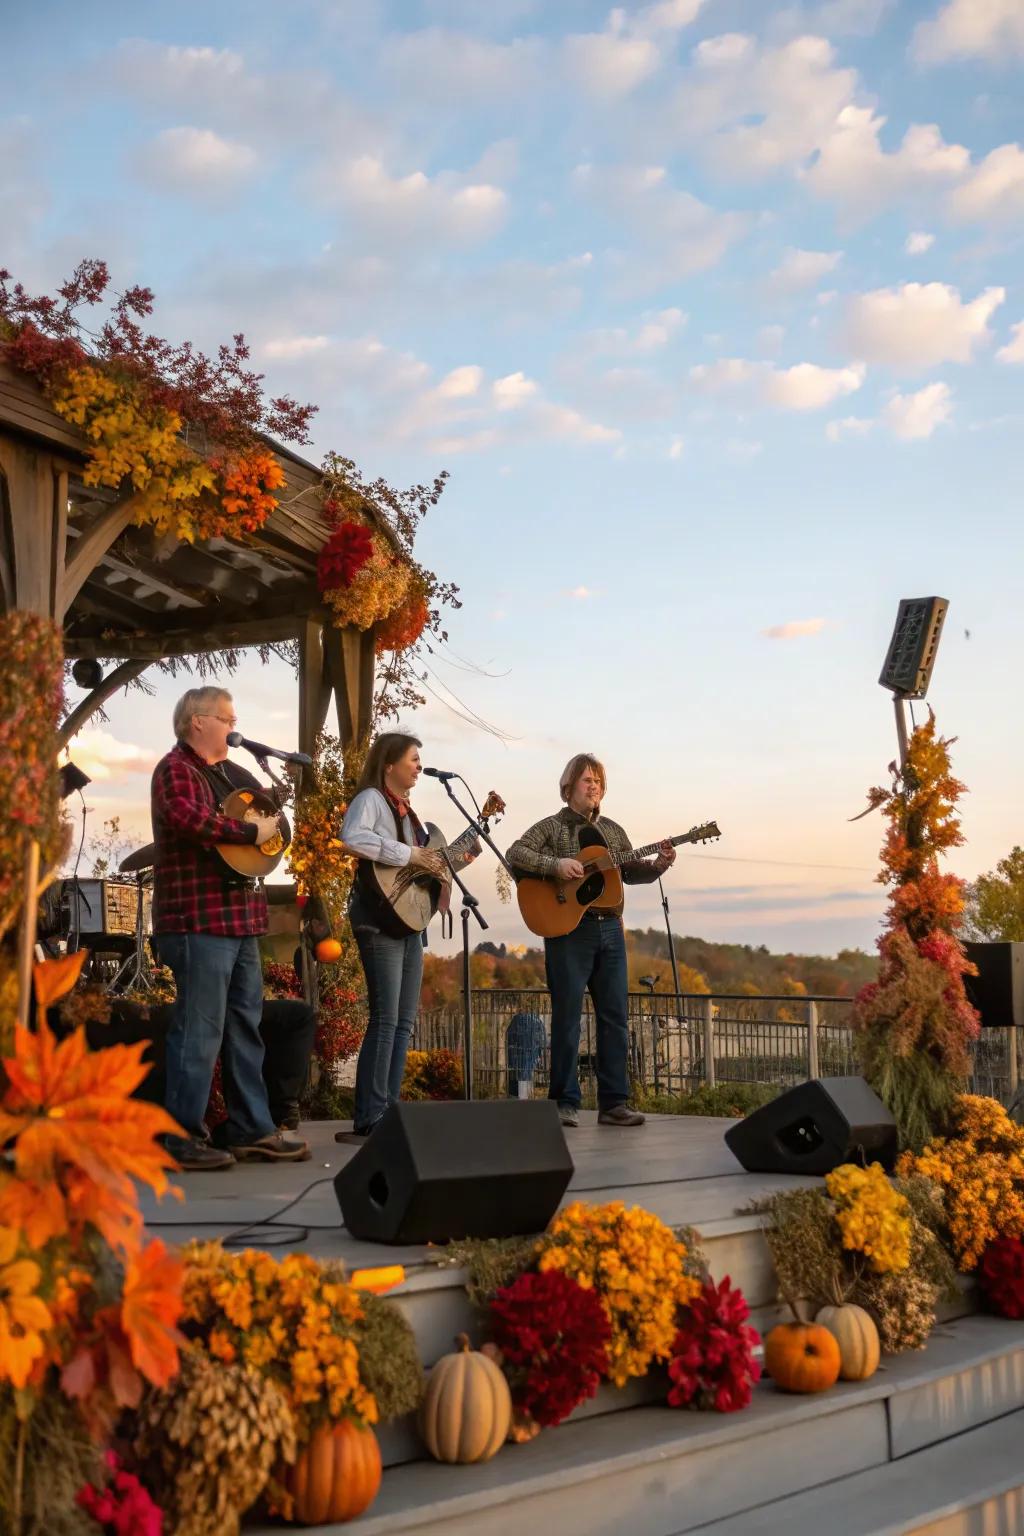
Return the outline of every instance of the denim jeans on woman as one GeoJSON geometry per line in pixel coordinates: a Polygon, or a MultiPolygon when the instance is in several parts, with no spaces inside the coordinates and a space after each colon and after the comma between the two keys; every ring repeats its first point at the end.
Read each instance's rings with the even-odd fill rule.
{"type": "Polygon", "coordinates": [[[544,941],[547,979],[552,1001],[550,1097],[564,1107],[580,1108],[581,1100],[578,1066],[581,1020],[585,989],[590,991],[596,1017],[598,1108],[605,1111],[627,1102],[629,1095],[628,1066],[628,997],[627,960],[621,919],[587,914],[572,933],[544,941]]]}
{"type": "Polygon", "coordinates": [[[370,1130],[388,1106],[399,1101],[409,1041],[417,1013],[423,965],[423,948],[420,934],[398,939],[367,928],[357,928],[355,933],[367,985],[370,1021],[359,1053],[356,1075],[354,1129],[359,1132],[370,1130]]]}
{"type": "Polygon", "coordinates": [[[222,1133],[226,1146],[245,1146],[274,1133],[263,1074],[264,1047],[260,1032],[263,983],[258,941],[255,937],[231,937],[194,933],[163,933],[157,937],[159,960],[174,972],[177,994],[166,1042],[167,1109],[189,1138],[208,1139],[204,1122],[217,1056],[222,1055],[224,1097],[228,1117],[222,1133]]]}

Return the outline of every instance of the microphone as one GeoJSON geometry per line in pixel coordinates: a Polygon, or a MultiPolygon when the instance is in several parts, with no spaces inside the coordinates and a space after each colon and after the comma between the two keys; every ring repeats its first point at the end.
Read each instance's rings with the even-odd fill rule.
{"type": "Polygon", "coordinates": [[[313,760],[309,755],[298,752],[290,752],[268,746],[256,741],[245,738],[238,730],[227,733],[227,744],[233,747],[242,747],[258,758],[269,757],[303,767],[311,767],[313,760]]]}
{"type": "Polygon", "coordinates": [[[422,772],[426,775],[444,781],[460,777],[457,773],[438,769],[431,767],[424,767],[422,772]]]}

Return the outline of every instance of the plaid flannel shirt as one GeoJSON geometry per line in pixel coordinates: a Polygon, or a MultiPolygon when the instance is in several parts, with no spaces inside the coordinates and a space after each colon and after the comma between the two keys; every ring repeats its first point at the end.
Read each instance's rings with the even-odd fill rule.
{"type": "MultiPolygon", "coordinates": [[[[632,847],[627,835],[619,824],[601,815],[591,819],[566,806],[557,813],[534,824],[507,850],[507,859],[514,869],[528,875],[551,877],[555,875],[558,860],[562,858],[577,858],[580,851],[579,835],[582,827],[595,827],[612,852],[623,852],[632,847]]],[[[659,872],[654,861],[639,860],[621,866],[620,873],[624,884],[645,884],[657,880],[659,872]]],[[[620,904],[614,909],[620,916],[624,906],[620,904]]]]}
{"type": "MultiPolygon", "coordinates": [[[[153,919],[153,933],[203,933],[221,936],[241,937],[265,934],[268,925],[267,902],[262,884],[233,876],[214,849],[217,843],[255,844],[255,825],[221,815],[213,787],[205,774],[202,760],[186,743],[180,743],[159,762],[153,774],[151,793],[152,821],[155,841],[153,919]]],[[[237,764],[231,764],[231,779],[241,785],[259,783],[237,764]]]]}

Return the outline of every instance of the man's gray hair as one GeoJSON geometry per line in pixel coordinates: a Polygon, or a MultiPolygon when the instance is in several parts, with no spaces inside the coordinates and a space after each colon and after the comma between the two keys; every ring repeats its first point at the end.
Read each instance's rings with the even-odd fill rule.
{"type": "Polygon", "coordinates": [[[187,738],[191,729],[192,717],[197,714],[213,714],[217,712],[216,705],[223,699],[230,700],[232,696],[228,690],[215,686],[207,686],[187,691],[178,701],[173,712],[173,727],[176,737],[179,741],[187,738]]]}

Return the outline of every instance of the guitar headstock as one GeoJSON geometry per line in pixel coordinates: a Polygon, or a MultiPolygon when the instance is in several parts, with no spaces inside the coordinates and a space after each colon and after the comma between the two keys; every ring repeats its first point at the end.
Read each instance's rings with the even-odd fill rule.
{"type": "Polygon", "coordinates": [[[692,828],[688,836],[691,843],[705,843],[709,841],[716,840],[722,836],[715,820],[692,828]]]}
{"type": "Polygon", "coordinates": [[[494,790],[489,790],[481,811],[481,819],[485,821],[493,817],[500,817],[506,812],[506,805],[501,796],[494,790]]]}

